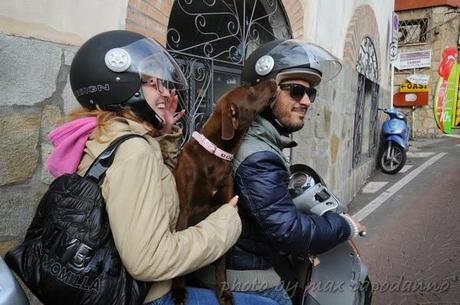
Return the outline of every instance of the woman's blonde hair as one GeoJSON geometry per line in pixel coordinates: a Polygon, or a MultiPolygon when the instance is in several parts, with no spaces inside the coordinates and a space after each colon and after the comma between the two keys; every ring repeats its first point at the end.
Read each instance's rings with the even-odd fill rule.
{"type": "Polygon", "coordinates": [[[126,122],[126,118],[127,119],[140,123],[144,123],[130,108],[126,107],[122,108],[117,111],[109,111],[103,110],[98,106],[96,106],[96,109],[92,110],[82,107],[76,109],[67,115],[65,117],[63,121],[66,122],[85,117],[96,117],[97,121],[97,126],[93,133],[96,141],[103,143],[108,142],[107,135],[110,137],[110,133],[107,128],[108,125],[112,123],[117,121],[122,122],[126,122]],[[107,140],[103,140],[103,137],[107,139],[107,140]]]}

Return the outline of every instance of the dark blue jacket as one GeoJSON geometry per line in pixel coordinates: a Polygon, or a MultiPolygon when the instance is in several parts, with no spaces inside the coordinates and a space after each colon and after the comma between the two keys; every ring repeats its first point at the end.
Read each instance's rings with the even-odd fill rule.
{"type": "Polygon", "coordinates": [[[234,164],[235,191],[240,197],[238,205],[243,227],[241,236],[227,256],[228,269],[246,270],[265,269],[272,267],[275,258],[281,253],[287,253],[299,255],[318,254],[326,251],[349,238],[351,231],[349,226],[344,218],[333,212],[328,212],[321,216],[299,213],[296,209],[288,190],[289,172],[287,163],[281,150],[292,143],[289,138],[281,136],[269,122],[259,116],[251,126],[235,159],[234,164]]]}

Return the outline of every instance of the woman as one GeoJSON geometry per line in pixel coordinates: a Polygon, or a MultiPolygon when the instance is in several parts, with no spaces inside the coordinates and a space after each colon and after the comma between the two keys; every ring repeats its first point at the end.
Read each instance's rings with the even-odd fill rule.
{"type": "MultiPolygon", "coordinates": [[[[83,175],[93,161],[114,139],[126,134],[140,134],[146,139],[132,138],[121,144],[101,186],[116,247],[127,270],[135,279],[152,282],[152,286],[145,300],[147,304],[172,304],[170,293],[171,279],[190,272],[209,264],[224,254],[236,241],[241,231],[241,222],[237,214],[237,196],[198,224],[183,231],[174,232],[179,211],[178,195],[171,169],[178,153],[177,144],[181,133],[174,125],[185,113],[174,113],[177,105],[177,95],[171,86],[180,89],[185,88],[187,83],[177,64],[159,44],[137,33],[126,31],[112,31],[97,35],[85,43],[76,54],[71,65],[70,80],[73,92],[83,108],[71,114],[69,122],[51,132],[50,138],[55,148],[48,161],[48,166],[51,173],[56,176],[75,171],[83,175]]],[[[217,304],[217,300],[212,290],[188,288],[186,304],[217,304]]],[[[236,304],[274,304],[271,300],[242,294],[235,294],[236,304]]]]}

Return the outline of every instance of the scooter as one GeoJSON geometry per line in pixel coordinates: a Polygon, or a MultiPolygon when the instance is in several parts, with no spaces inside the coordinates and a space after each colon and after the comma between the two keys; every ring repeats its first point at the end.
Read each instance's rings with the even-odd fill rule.
{"type": "MultiPolygon", "coordinates": [[[[326,252],[315,257],[311,256],[301,257],[289,255],[284,256],[275,268],[284,282],[287,291],[291,296],[295,305],[370,305],[372,300],[372,285],[368,275],[368,270],[361,258],[357,247],[354,242],[350,240],[341,244],[326,252]]],[[[320,215],[332,210],[339,213],[347,213],[347,208],[326,186],[322,178],[311,168],[302,164],[291,165],[290,172],[289,189],[295,205],[300,212],[309,213],[320,215]]]]}
{"type": "Polygon", "coordinates": [[[11,272],[1,256],[0,257],[0,305],[29,305],[27,298],[23,290],[18,282],[11,272]]]}
{"type": "Polygon", "coordinates": [[[405,164],[407,157],[407,152],[409,148],[408,139],[409,141],[409,128],[407,124],[407,117],[408,113],[405,113],[394,108],[379,109],[388,115],[388,119],[383,123],[382,130],[382,137],[380,149],[378,155],[378,165],[384,173],[391,174],[395,174],[399,172],[405,164]]]}

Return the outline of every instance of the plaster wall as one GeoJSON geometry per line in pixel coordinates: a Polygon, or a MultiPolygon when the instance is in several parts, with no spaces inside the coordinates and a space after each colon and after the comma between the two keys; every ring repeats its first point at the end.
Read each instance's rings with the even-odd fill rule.
{"type": "MultiPolygon", "coordinates": [[[[379,63],[381,65],[388,65],[387,49],[388,33],[393,9],[394,5],[394,1],[388,0],[356,0],[350,1],[334,0],[322,1],[318,0],[308,1],[304,0],[305,11],[304,16],[305,39],[319,44],[327,49],[340,59],[343,59],[344,49],[346,41],[347,31],[350,22],[357,8],[364,5],[370,6],[375,16],[379,38],[378,44],[381,45],[379,63]]],[[[382,74],[381,77],[382,81],[388,80],[389,76],[388,69],[381,69],[382,74]]]]}
{"type": "MultiPolygon", "coordinates": [[[[319,88],[319,97],[310,109],[305,126],[302,130],[294,135],[294,139],[298,142],[299,146],[292,151],[292,163],[304,163],[308,164],[317,170],[329,186],[345,203],[349,203],[364,184],[375,169],[375,155],[369,157],[366,152],[368,140],[367,136],[370,132],[369,116],[364,118],[363,129],[363,148],[362,161],[356,166],[352,167],[354,124],[358,86],[358,74],[356,67],[361,41],[366,37],[371,38],[375,48],[378,67],[378,80],[379,90],[378,103],[379,107],[388,107],[390,99],[390,68],[388,58],[388,46],[390,22],[394,5],[393,1],[376,1],[372,0],[340,1],[331,0],[329,1],[305,1],[305,16],[304,21],[305,39],[320,44],[340,59],[343,67],[341,73],[334,79],[328,82],[323,82],[319,88]]],[[[382,119],[376,124],[380,128],[382,119]]],[[[367,103],[364,107],[371,107],[367,103]]]]}
{"type": "Polygon", "coordinates": [[[81,45],[84,41],[98,33],[104,31],[125,28],[125,21],[126,17],[128,0],[78,0],[80,1],[66,0],[57,1],[51,0],[15,0],[13,1],[0,1],[0,32],[10,35],[25,37],[31,37],[46,41],[75,45],[81,45]]]}

